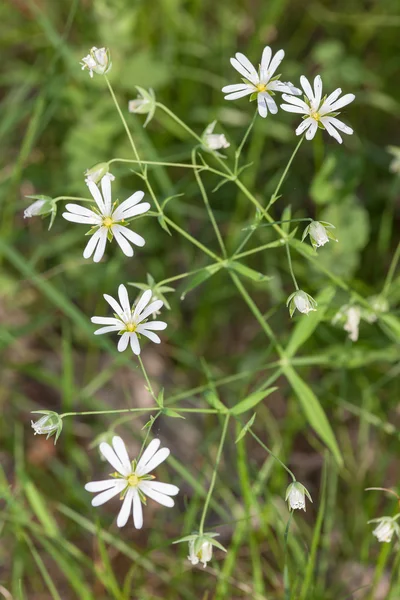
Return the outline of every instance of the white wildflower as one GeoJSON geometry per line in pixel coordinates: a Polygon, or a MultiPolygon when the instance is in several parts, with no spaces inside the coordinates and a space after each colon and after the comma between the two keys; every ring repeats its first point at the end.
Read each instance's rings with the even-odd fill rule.
{"type": "Polygon", "coordinates": [[[154,91],[150,88],[148,91],[143,88],[139,86],[136,86],[137,91],[138,90],[139,94],[137,98],[129,101],[128,108],[130,113],[142,114],[146,114],[148,115],[144,124],[143,127],[146,127],[154,115],[156,107],[156,99],[154,91]]]}
{"type": "Polygon", "coordinates": [[[123,502],[117,518],[117,527],[125,526],[132,511],[135,529],[142,529],[143,519],[142,503],[146,505],[146,496],[167,507],[174,507],[174,500],[170,497],[178,494],[179,488],[175,485],[154,481],[154,476],[148,474],[169,457],[170,451],[167,447],[160,449],[160,439],[152,440],[138,461],[130,461],[124,442],[120,437],[116,436],[112,438],[112,446],[105,442],[100,444],[100,452],[116,471],[110,479],[87,483],[84,488],[89,492],[101,492],[92,499],[92,506],[100,506],[118,494],[123,502]]]}
{"type": "Polygon", "coordinates": [[[361,312],[360,307],[356,306],[350,306],[346,311],[346,315],[347,319],[343,327],[345,331],[349,333],[349,339],[354,342],[358,341],[359,333],[359,327],[361,316],[361,312]]]}
{"type": "Polygon", "coordinates": [[[101,317],[95,316],[91,318],[92,323],[99,324],[104,326],[94,332],[95,336],[111,332],[119,332],[120,337],[117,348],[120,353],[127,349],[129,343],[134,354],[139,355],[141,351],[139,341],[139,335],[143,335],[155,343],[161,343],[159,336],[153,331],[164,330],[168,325],[162,321],[154,321],[146,322],[147,318],[162,307],[163,303],[160,299],[150,303],[152,296],[151,290],[148,290],[143,293],[135,308],[131,308],[127,290],[125,286],[121,284],[118,289],[119,303],[111,296],[104,294],[105,299],[114,311],[115,317],[101,317]]]}
{"type": "Polygon", "coordinates": [[[103,48],[92,47],[89,54],[83,58],[81,62],[82,70],[86,69],[89,71],[90,77],[93,77],[93,73],[101,75],[105,74],[110,70],[112,65],[109,49],[103,47],[103,48]]]}
{"type": "Polygon", "coordinates": [[[257,98],[258,110],[260,116],[264,118],[268,115],[268,111],[275,115],[278,111],[278,106],[273,98],[274,92],[293,94],[301,94],[300,90],[292,85],[290,82],[284,83],[279,80],[280,75],[273,77],[275,72],[284,58],[284,50],[279,50],[272,58],[272,51],[270,47],[266,46],[263,52],[260,66],[258,72],[249,60],[242,53],[236,53],[235,58],[229,59],[232,65],[244,78],[244,83],[225,86],[222,91],[228,95],[224,96],[226,100],[234,100],[251,94],[250,100],[257,98]]]}
{"type": "Polygon", "coordinates": [[[97,205],[93,210],[84,207],[76,204],[66,204],[67,211],[62,216],[68,221],[85,224],[92,226],[91,236],[82,256],[87,259],[93,255],[94,262],[99,262],[104,255],[107,239],[111,241],[114,237],[124,254],[131,258],[134,253],[131,243],[141,247],[145,244],[144,238],[121,224],[125,222],[125,220],[146,212],[150,209],[150,204],[146,202],[140,204],[145,192],[137,191],[116,208],[112,203],[111,194],[111,177],[109,173],[101,179],[102,194],[94,181],[89,181],[87,185],[97,205]]]}
{"type": "Polygon", "coordinates": [[[340,143],[342,143],[342,139],[337,130],[347,134],[353,134],[353,130],[337,118],[338,110],[352,102],[355,98],[355,94],[346,94],[342,98],[338,99],[342,91],[339,87],[327,97],[322,98],[322,79],[318,74],[314,80],[314,92],[306,77],[302,76],[300,82],[305,94],[305,101],[290,95],[285,94],[281,97],[290,104],[282,104],[281,108],[286,111],[305,115],[302,122],[296,130],[296,135],[300,135],[306,132],[306,138],[309,140],[313,139],[318,128],[326,129],[328,133],[340,143]]]}
{"type": "Polygon", "coordinates": [[[316,311],[317,302],[308,294],[301,290],[297,290],[287,298],[287,305],[289,309],[290,315],[292,317],[295,310],[296,309],[301,313],[308,315],[308,313],[312,311],[316,311]]]}
{"type": "Polygon", "coordinates": [[[33,203],[27,208],[25,209],[24,214],[24,218],[30,218],[34,216],[37,216],[42,214],[42,210],[45,206],[47,202],[46,200],[38,200],[33,203]]]}
{"type": "Polygon", "coordinates": [[[197,547],[195,550],[196,540],[191,540],[188,542],[189,546],[189,552],[188,559],[192,565],[196,565],[200,562],[202,562],[204,569],[207,565],[207,564],[212,558],[213,547],[211,541],[206,540],[201,542],[200,548],[197,551],[197,547]]]}
{"type": "Polygon", "coordinates": [[[302,510],[306,511],[306,506],[305,499],[306,495],[312,503],[312,499],[307,489],[299,482],[296,481],[288,486],[286,493],[285,500],[288,501],[289,509],[292,510],[302,509],[302,510]]]}
{"type": "Polygon", "coordinates": [[[329,242],[330,239],[337,241],[333,234],[328,230],[335,227],[331,224],[326,222],[312,221],[305,229],[302,238],[303,242],[305,238],[308,234],[309,235],[312,245],[315,249],[324,245],[329,242]]]}
{"type": "Polygon", "coordinates": [[[54,443],[56,443],[61,433],[63,424],[61,418],[56,412],[52,411],[36,411],[34,412],[44,415],[35,422],[31,420],[31,425],[34,431],[34,435],[47,435],[46,440],[50,437],[55,434],[55,438],[54,443]]]}
{"type": "Polygon", "coordinates": [[[372,534],[376,537],[379,542],[386,543],[390,543],[395,532],[397,536],[400,536],[400,528],[398,524],[393,517],[383,517],[382,518],[370,520],[369,523],[377,522],[378,523],[377,527],[373,530],[372,534]]]}
{"type": "Polygon", "coordinates": [[[220,149],[224,149],[229,148],[230,144],[227,140],[224,134],[217,134],[213,133],[215,127],[218,121],[214,121],[210,124],[209,124],[203,133],[202,136],[203,143],[202,148],[207,151],[216,151],[220,149]]]}
{"type": "Polygon", "coordinates": [[[392,155],[393,158],[390,163],[389,168],[390,172],[400,174],[400,147],[393,146],[389,146],[385,149],[392,155]]]}

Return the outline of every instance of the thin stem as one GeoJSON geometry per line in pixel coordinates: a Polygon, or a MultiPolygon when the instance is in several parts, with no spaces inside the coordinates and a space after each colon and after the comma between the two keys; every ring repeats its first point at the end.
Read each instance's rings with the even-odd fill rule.
{"type": "Polygon", "coordinates": [[[114,103],[116,107],[126,132],[132,148],[134,155],[140,166],[141,164],[137,150],[126,121],[120,107],[112,87],[107,76],[105,74],[104,76],[111,95],[114,103]]]}
{"type": "Polygon", "coordinates": [[[202,171],[208,171],[216,174],[222,177],[226,177],[225,173],[212,168],[206,164],[197,164],[181,163],[167,162],[157,161],[139,160],[119,158],[115,158],[108,161],[107,164],[109,165],[116,162],[138,164],[153,166],[160,166],[171,167],[184,168],[202,171]]]}
{"type": "Polygon", "coordinates": [[[268,249],[276,247],[279,245],[281,245],[285,244],[285,240],[281,239],[274,242],[271,242],[255,248],[249,250],[238,254],[235,253],[232,257],[232,260],[236,260],[252,254],[257,253],[266,249],[268,249]]]}
{"type": "Polygon", "coordinates": [[[239,160],[242,150],[253,127],[258,113],[258,112],[257,108],[254,113],[253,117],[245,133],[241,143],[235,153],[234,175],[235,174],[236,176],[238,169],[238,164],[239,160]]]}
{"type": "Polygon", "coordinates": [[[218,469],[226,436],[230,415],[231,414],[227,413],[224,422],[218,450],[216,460],[212,477],[207,495],[203,509],[199,529],[199,534],[203,536],[204,530],[204,525],[207,511],[215,484],[218,469]]]}
{"type": "Polygon", "coordinates": [[[286,243],[286,250],[288,261],[289,268],[294,285],[296,290],[299,290],[299,286],[298,286],[296,278],[294,274],[291,257],[290,250],[288,243],[286,243]]]}
{"type": "Polygon", "coordinates": [[[222,259],[193,237],[181,228],[170,219],[164,215],[165,222],[187,239],[216,261],[220,263],[222,259]]]}
{"type": "Polygon", "coordinates": [[[292,478],[293,482],[296,482],[296,478],[291,470],[272,452],[262,441],[253,431],[250,427],[249,431],[252,436],[266,452],[280,464],[288,473],[292,478]]]}
{"type": "Polygon", "coordinates": [[[92,202],[94,205],[94,201],[95,200],[86,198],[78,197],[64,196],[60,196],[53,199],[53,202],[57,202],[61,200],[61,201],[68,200],[73,200],[87,202],[92,202]]]}
{"type": "MultiPolygon", "coordinates": [[[[199,172],[195,170],[195,177],[198,185],[209,217],[215,232],[218,241],[224,258],[227,258],[227,254],[224,242],[222,237],[217,223],[210,205],[207,193],[204,186],[199,172]]],[[[192,163],[195,164],[196,160],[196,149],[192,149],[192,163]]]]}
{"type": "MultiPolygon", "coordinates": [[[[168,283],[170,283],[190,276],[198,273],[201,272],[207,268],[208,267],[203,267],[194,270],[179,274],[178,275],[167,278],[161,281],[157,284],[158,287],[163,286],[168,283]]],[[[214,265],[218,264],[219,263],[214,263],[214,265]]],[[[208,265],[211,266],[213,265],[208,265]]]]}
{"type": "Polygon", "coordinates": [[[400,258],[400,243],[399,243],[396,249],[386,277],[384,287],[382,293],[383,296],[387,296],[391,285],[398,262],[400,258]]]}
{"type": "MultiPolygon", "coordinates": [[[[75,416],[84,416],[105,415],[112,414],[137,413],[147,413],[152,412],[159,411],[159,407],[154,407],[150,408],[138,408],[116,409],[93,411],[73,412],[63,413],[58,416],[62,419],[66,417],[75,416]]],[[[217,409],[185,408],[176,407],[172,405],[168,405],[168,408],[172,408],[176,412],[183,413],[206,414],[219,414],[223,411],[217,409]]],[[[33,414],[37,411],[32,411],[33,414]]]]}
{"type": "Polygon", "coordinates": [[[304,136],[302,136],[294,150],[278,183],[276,188],[273,194],[272,195],[268,205],[267,206],[267,211],[273,203],[276,201],[277,197],[283,182],[289,170],[293,160],[297,153],[304,139],[304,136]]]}
{"type": "Polygon", "coordinates": [[[140,355],[139,353],[138,358],[141,369],[146,381],[148,390],[152,396],[155,401],[157,402],[157,400],[155,394],[148,376],[142,360],[140,355]]]}

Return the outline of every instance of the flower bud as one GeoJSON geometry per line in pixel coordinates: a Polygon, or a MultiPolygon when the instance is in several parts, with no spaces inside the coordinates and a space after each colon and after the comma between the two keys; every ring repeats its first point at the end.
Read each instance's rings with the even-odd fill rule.
{"type": "Polygon", "coordinates": [[[307,496],[312,503],[312,499],[307,489],[299,482],[295,481],[289,485],[286,492],[285,501],[287,501],[289,506],[289,510],[293,510],[302,509],[306,512],[305,496],[307,496]]]}
{"type": "Polygon", "coordinates": [[[189,552],[188,559],[192,565],[196,565],[202,561],[204,569],[212,557],[212,543],[209,541],[204,541],[200,538],[197,540],[189,540],[189,552]],[[197,544],[198,540],[200,540],[200,544],[197,544]]]}
{"type": "Polygon", "coordinates": [[[305,238],[308,234],[314,249],[323,246],[331,240],[338,241],[329,230],[330,229],[335,227],[331,224],[326,222],[313,221],[305,228],[302,238],[303,242],[305,238]]]}
{"type": "Polygon", "coordinates": [[[100,48],[92,47],[89,54],[83,58],[80,64],[82,65],[82,70],[88,69],[91,78],[93,75],[93,71],[97,74],[102,75],[106,74],[111,68],[112,64],[110,56],[110,52],[108,48],[100,48]]]}
{"type": "Polygon", "coordinates": [[[395,532],[400,537],[400,528],[396,521],[391,517],[381,517],[383,518],[370,520],[369,523],[374,522],[378,522],[377,527],[373,530],[372,534],[376,537],[379,542],[384,543],[390,543],[395,532]]]}
{"type": "Polygon", "coordinates": [[[54,444],[57,442],[58,438],[61,433],[63,424],[62,419],[56,412],[52,411],[35,411],[35,413],[44,414],[35,422],[31,420],[31,425],[34,430],[34,434],[43,435],[47,435],[46,439],[55,434],[54,444]]]}
{"type": "Polygon", "coordinates": [[[224,134],[214,134],[213,132],[217,121],[213,121],[205,130],[202,135],[202,139],[203,143],[202,145],[202,149],[208,152],[212,151],[216,151],[220,149],[227,148],[231,145],[227,140],[224,134]]]}
{"type": "Polygon", "coordinates": [[[104,176],[108,175],[108,176],[112,182],[115,178],[109,171],[109,164],[104,162],[103,163],[99,163],[95,165],[91,168],[85,171],[84,176],[85,174],[85,183],[94,182],[92,183],[98,184],[104,176]]]}
{"type": "Polygon", "coordinates": [[[24,214],[24,218],[30,218],[36,216],[45,216],[53,212],[53,208],[52,199],[47,196],[26,196],[33,199],[37,198],[38,199],[25,209],[24,214]]]}
{"type": "Polygon", "coordinates": [[[289,309],[290,315],[292,318],[294,311],[297,309],[301,313],[308,315],[308,313],[312,311],[316,311],[317,302],[308,294],[302,290],[298,290],[292,294],[291,294],[287,300],[287,305],[289,309]]]}
{"type": "Polygon", "coordinates": [[[347,314],[347,319],[343,327],[345,331],[349,332],[349,339],[354,342],[358,341],[359,333],[359,325],[361,317],[361,309],[357,306],[352,306],[347,309],[346,316],[347,314]]]}
{"type": "Polygon", "coordinates": [[[128,106],[129,112],[137,114],[147,114],[148,116],[143,126],[146,127],[154,115],[156,107],[156,98],[153,89],[146,90],[140,86],[136,86],[137,91],[138,89],[139,94],[136,99],[130,100],[128,106]]]}

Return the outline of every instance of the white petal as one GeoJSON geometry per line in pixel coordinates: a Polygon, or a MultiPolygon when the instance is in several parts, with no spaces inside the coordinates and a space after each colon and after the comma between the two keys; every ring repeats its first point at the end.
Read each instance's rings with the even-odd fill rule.
{"type": "Polygon", "coordinates": [[[137,304],[134,311],[133,316],[134,319],[141,316],[141,313],[150,301],[152,296],[152,291],[150,290],[146,290],[142,295],[137,304]]]}
{"type": "Polygon", "coordinates": [[[133,194],[127,199],[119,205],[113,213],[113,217],[115,220],[119,220],[119,214],[123,213],[137,204],[143,199],[144,195],[144,191],[138,191],[133,194]]]}
{"type": "Polygon", "coordinates": [[[248,86],[241,91],[230,93],[223,98],[226,100],[233,100],[241,98],[246,96],[258,90],[250,86],[248,86]]]}
{"type": "Polygon", "coordinates": [[[276,80],[268,83],[268,90],[277,91],[281,93],[284,93],[292,95],[297,89],[295,87],[280,81],[276,80]]]}
{"type": "Polygon", "coordinates": [[[94,330],[94,335],[100,335],[116,331],[120,331],[122,329],[121,325],[111,325],[113,326],[109,326],[103,327],[95,331],[94,330]]]}
{"type": "Polygon", "coordinates": [[[131,348],[134,354],[138,356],[138,354],[139,356],[141,351],[139,341],[137,336],[136,333],[132,333],[130,338],[130,342],[131,348]]]}
{"type": "Polygon", "coordinates": [[[259,115],[263,118],[266,118],[268,113],[268,105],[265,98],[268,94],[264,93],[259,93],[257,96],[257,106],[259,115]]]}
{"type": "Polygon", "coordinates": [[[335,102],[330,104],[330,110],[332,111],[336,111],[352,102],[355,98],[355,94],[347,94],[335,102]]]}
{"type": "Polygon", "coordinates": [[[262,71],[267,72],[268,70],[272,54],[272,49],[268,46],[266,46],[263,51],[261,61],[261,67],[262,71]]]}
{"type": "Polygon", "coordinates": [[[115,496],[121,493],[126,486],[126,480],[116,480],[114,487],[101,493],[93,498],[91,503],[93,507],[99,506],[105,503],[115,496]]]}
{"type": "Polygon", "coordinates": [[[97,225],[99,224],[99,220],[98,220],[93,217],[89,217],[71,213],[67,212],[63,212],[65,213],[62,213],[62,217],[66,220],[71,222],[89,225],[97,225]]]}
{"type": "Polygon", "coordinates": [[[167,507],[173,507],[175,503],[173,499],[169,496],[161,493],[152,488],[151,483],[152,482],[144,481],[140,483],[140,488],[144,494],[160,504],[167,507]]]}
{"type": "Polygon", "coordinates": [[[236,53],[235,58],[231,58],[230,61],[233,67],[241,74],[255,85],[259,83],[259,79],[258,74],[252,63],[248,60],[246,56],[241,53],[236,53]]]}
{"type": "Polygon", "coordinates": [[[93,260],[96,263],[100,262],[104,254],[105,249],[107,241],[107,229],[105,228],[99,228],[100,236],[97,246],[97,247],[94,253],[93,260]]]}
{"type": "Polygon", "coordinates": [[[155,490],[166,495],[173,496],[177,495],[179,492],[179,488],[176,486],[171,484],[155,481],[149,481],[148,484],[155,490]]]}
{"type": "Polygon", "coordinates": [[[322,96],[322,80],[320,76],[321,75],[317,75],[314,80],[314,94],[315,92],[314,98],[313,109],[316,110],[319,106],[322,96]]]}
{"type": "MultiPolygon", "coordinates": [[[[323,113],[325,109],[329,109],[331,104],[336,101],[342,92],[341,88],[338,88],[328,96],[322,105],[319,113],[323,113]]],[[[330,112],[329,110],[326,112],[330,112]]]]}
{"type": "Polygon", "coordinates": [[[91,322],[95,324],[108,325],[119,325],[121,329],[123,328],[124,324],[124,323],[120,321],[120,320],[113,317],[92,316],[94,317],[91,318],[91,322]]]}
{"type": "Polygon", "coordinates": [[[127,492],[124,499],[122,506],[118,515],[117,522],[117,526],[121,528],[121,527],[125,526],[128,520],[131,510],[134,495],[135,491],[132,487],[127,492]]]}
{"type": "Polygon", "coordinates": [[[89,492],[100,492],[114,487],[116,483],[116,479],[107,479],[109,480],[105,480],[90,482],[85,485],[85,490],[89,492]]]}
{"type": "Polygon", "coordinates": [[[125,256],[129,257],[133,257],[134,252],[132,247],[126,238],[122,235],[121,231],[116,228],[119,226],[113,226],[112,231],[116,241],[120,247],[125,256]]]}
{"type": "Polygon", "coordinates": [[[316,121],[314,120],[313,119],[306,133],[306,139],[309,140],[313,139],[318,128],[318,125],[316,121]]]}
{"type": "Polygon", "coordinates": [[[251,89],[252,89],[253,91],[254,87],[247,84],[242,83],[240,84],[232,84],[225,86],[222,88],[222,92],[227,93],[229,93],[251,89]]]}
{"type": "Polygon", "coordinates": [[[296,97],[296,96],[286,94],[282,94],[282,99],[289,103],[297,106],[303,109],[304,113],[307,114],[311,111],[308,105],[301,99],[296,97]]]}
{"type": "Polygon", "coordinates": [[[309,82],[305,76],[301,76],[300,81],[302,87],[305,93],[305,94],[310,101],[314,101],[314,95],[311,86],[309,82]]]}
{"type": "Polygon", "coordinates": [[[152,471],[160,464],[166,460],[170,453],[170,450],[167,448],[161,448],[147,463],[141,470],[141,475],[146,474],[152,471]]]}
{"type": "Polygon", "coordinates": [[[139,328],[151,330],[163,330],[167,328],[167,323],[160,321],[149,321],[149,322],[142,324],[141,324],[137,327],[139,328]]]}
{"type": "Polygon", "coordinates": [[[111,180],[107,173],[101,180],[102,195],[104,200],[105,210],[105,214],[110,215],[111,213],[112,200],[111,197],[111,180]]]}
{"type": "Polygon", "coordinates": [[[162,306],[163,306],[163,302],[159,300],[152,302],[142,313],[141,311],[140,317],[135,319],[136,323],[140,323],[150,315],[159,311],[162,306]]]}
{"type": "Polygon", "coordinates": [[[314,121],[311,117],[308,118],[302,121],[295,131],[296,135],[300,135],[306,131],[306,129],[308,129],[314,121]]]}
{"type": "Polygon", "coordinates": [[[116,225],[112,228],[113,234],[116,230],[118,231],[131,242],[136,245],[142,248],[145,244],[145,240],[143,237],[126,227],[121,225],[116,225]]]}
{"type": "Polygon", "coordinates": [[[131,308],[128,295],[127,288],[122,284],[121,284],[118,289],[118,293],[119,299],[120,304],[126,317],[130,318],[129,317],[131,313],[131,308]]]}
{"type": "Polygon", "coordinates": [[[148,202],[144,202],[122,212],[120,210],[119,206],[113,214],[113,218],[118,221],[124,220],[144,213],[148,211],[151,207],[148,202]]]}
{"type": "Polygon", "coordinates": [[[153,333],[153,332],[143,329],[139,329],[144,326],[140,326],[137,328],[137,332],[151,340],[153,342],[159,344],[161,343],[161,340],[158,335],[153,333]]]}
{"type": "Polygon", "coordinates": [[[268,69],[270,78],[272,77],[282,61],[285,55],[284,51],[285,50],[281,49],[275,55],[272,59],[268,69]]]}
{"type": "Polygon", "coordinates": [[[342,139],[340,135],[333,125],[330,123],[328,118],[322,118],[321,121],[325,127],[327,132],[335,139],[341,144],[342,143],[342,139]]]}
{"type": "Polygon", "coordinates": [[[96,222],[101,222],[101,217],[96,213],[94,211],[79,205],[70,203],[65,206],[66,210],[70,211],[72,213],[79,215],[88,217],[92,219],[96,220],[96,222]]]}
{"type": "Polygon", "coordinates": [[[115,452],[118,458],[124,467],[127,471],[131,471],[132,469],[131,463],[125,444],[122,439],[122,438],[118,436],[114,436],[112,440],[112,444],[115,452]]]}
{"type": "Polygon", "coordinates": [[[126,469],[117,456],[114,451],[112,447],[106,442],[102,442],[99,447],[101,453],[104,457],[111,465],[111,466],[123,476],[127,476],[131,473],[131,469],[126,469]]]}
{"type": "Polygon", "coordinates": [[[139,461],[137,465],[136,471],[138,475],[143,475],[142,470],[151,459],[157,451],[161,443],[160,439],[154,438],[147,447],[139,461]]]}
{"type": "Polygon", "coordinates": [[[282,109],[288,112],[302,114],[308,114],[309,111],[307,109],[307,112],[302,108],[300,106],[296,106],[292,104],[282,104],[280,105],[281,109],[282,109]]]}
{"type": "Polygon", "coordinates": [[[351,135],[354,133],[352,128],[351,128],[338,119],[334,117],[324,117],[320,119],[324,124],[324,119],[328,119],[331,124],[338,129],[344,133],[351,135]]]}
{"type": "Polygon", "coordinates": [[[138,493],[135,489],[135,492],[133,498],[133,517],[134,525],[136,529],[141,529],[143,525],[143,517],[142,504],[138,493]]]}
{"type": "Polygon", "coordinates": [[[131,334],[128,332],[124,332],[126,333],[123,333],[119,340],[117,347],[118,352],[122,352],[126,350],[128,346],[130,337],[131,334]]]}
{"type": "Polygon", "coordinates": [[[103,216],[105,213],[105,206],[100,192],[97,186],[94,182],[90,181],[87,184],[90,191],[94,199],[102,214],[103,216]]]}
{"type": "Polygon", "coordinates": [[[114,311],[117,315],[121,317],[123,314],[123,310],[122,308],[114,298],[107,294],[102,295],[104,298],[114,311]]]}
{"type": "Polygon", "coordinates": [[[86,259],[90,258],[97,246],[102,235],[102,230],[98,229],[94,234],[90,236],[89,240],[85,248],[83,253],[83,257],[86,259]]]}

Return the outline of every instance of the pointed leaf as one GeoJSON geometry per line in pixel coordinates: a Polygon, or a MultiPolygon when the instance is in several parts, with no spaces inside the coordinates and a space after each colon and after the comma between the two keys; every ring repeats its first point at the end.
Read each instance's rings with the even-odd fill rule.
{"type": "Polygon", "coordinates": [[[265,390],[258,392],[253,393],[233,407],[230,411],[233,415],[238,415],[249,410],[254,407],[278,388],[276,387],[272,387],[265,390]]]}
{"type": "Polygon", "coordinates": [[[267,276],[262,273],[248,267],[237,261],[230,261],[227,267],[234,270],[243,276],[255,281],[259,282],[264,281],[268,281],[272,279],[271,277],[267,276]]]}
{"type": "Polygon", "coordinates": [[[236,440],[235,439],[235,443],[237,443],[245,436],[247,432],[252,426],[255,420],[256,414],[255,412],[252,417],[250,419],[244,426],[239,433],[236,440]]]}

